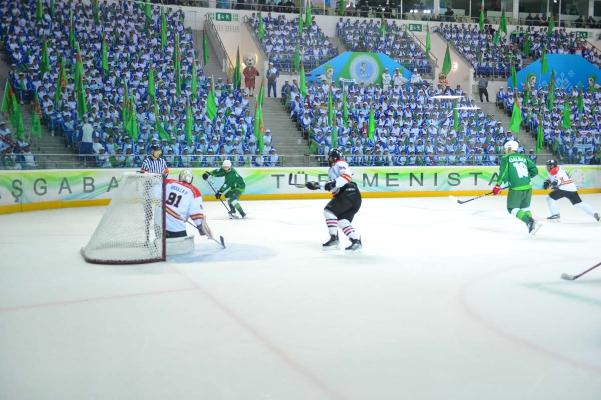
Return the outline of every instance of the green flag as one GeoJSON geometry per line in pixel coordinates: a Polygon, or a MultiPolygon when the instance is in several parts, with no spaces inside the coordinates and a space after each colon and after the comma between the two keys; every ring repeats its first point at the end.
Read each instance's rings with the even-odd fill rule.
{"type": "Polygon", "coordinates": [[[105,38],[103,37],[102,41],[101,50],[101,67],[102,71],[105,76],[108,75],[109,71],[108,57],[107,52],[107,46],[105,38]]]}
{"type": "Polygon", "coordinates": [[[517,135],[519,133],[521,125],[522,119],[521,111],[518,98],[517,95],[514,98],[514,102],[513,107],[509,130],[513,132],[517,135]]]}
{"type": "Polygon", "coordinates": [[[379,31],[381,37],[382,37],[386,36],[387,30],[387,25],[386,20],[382,17],[381,19],[379,31]]]}
{"type": "Polygon", "coordinates": [[[297,45],[295,49],[295,52],[293,58],[293,66],[295,71],[299,71],[300,69],[301,56],[299,46],[297,45]]]}
{"type": "Polygon", "coordinates": [[[192,70],[191,75],[192,73],[191,80],[191,95],[193,102],[194,100],[195,102],[198,97],[198,80],[197,73],[196,62],[195,59],[192,63],[192,70]]]}
{"type": "Polygon", "coordinates": [[[565,131],[565,129],[570,129],[572,126],[570,111],[569,105],[566,101],[563,106],[562,115],[562,127],[565,131]]]}
{"type": "Polygon", "coordinates": [[[427,29],[425,43],[425,47],[426,53],[428,56],[431,50],[431,41],[429,29],[429,25],[427,25],[427,29]]]}
{"type": "Polygon", "coordinates": [[[264,148],[264,144],[263,135],[264,129],[262,120],[263,118],[262,112],[262,108],[258,103],[255,108],[254,129],[254,133],[257,143],[258,149],[262,155],[264,148]]]}
{"type": "Polygon", "coordinates": [[[43,7],[42,0],[36,0],[36,10],[35,12],[36,20],[39,22],[43,20],[43,7]]]}
{"type": "Polygon", "coordinates": [[[242,82],[242,78],[241,65],[240,59],[239,46],[237,47],[236,60],[233,76],[233,86],[235,90],[240,90],[242,82]]]}
{"type": "Polygon", "coordinates": [[[529,35],[525,34],[524,36],[523,47],[523,51],[526,57],[529,57],[531,52],[531,46],[529,38],[529,35]]]}
{"type": "Polygon", "coordinates": [[[307,0],[307,4],[305,10],[305,18],[304,25],[308,28],[310,28],[312,24],[311,5],[311,0],[307,0]]]}
{"type": "Polygon", "coordinates": [[[258,38],[262,41],[265,35],[265,25],[260,12],[258,15],[259,20],[258,31],[258,38]]]}
{"type": "Polygon", "coordinates": [[[480,12],[479,19],[479,30],[482,31],[483,31],[484,27],[484,22],[485,18],[484,14],[484,10],[482,7],[480,12]]]}
{"type": "Polygon", "coordinates": [[[305,78],[304,65],[301,61],[301,65],[299,77],[299,87],[300,93],[303,98],[306,97],[307,93],[305,78]]]}
{"type": "Polygon", "coordinates": [[[76,88],[77,106],[78,115],[81,119],[87,112],[87,102],[85,84],[82,75],[79,78],[78,84],[76,84],[76,88]]]}
{"type": "Polygon", "coordinates": [[[338,14],[339,16],[343,16],[345,15],[346,7],[346,1],[344,0],[338,0],[338,14]]]}
{"type": "Polygon", "coordinates": [[[553,107],[554,103],[554,91],[555,77],[554,68],[551,72],[550,82],[549,83],[548,90],[547,103],[547,107],[548,111],[551,111],[553,107]]]}
{"type": "Polygon", "coordinates": [[[451,70],[452,63],[451,60],[449,46],[448,41],[447,43],[446,50],[443,63],[441,72],[446,76],[448,76],[448,74],[451,70]]]}
{"type": "Polygon", "coordinates": [[[543,49],[541,56],[541,75],[543,75],[547,73],[549,68],[548,63],[546,59],[546,53],[543,49]]]}
{"type": "Polygon", "coordinates": [[[302,38],[303,31],[304,27],[303,20],[302,12],[303,11],[299,10],[298,25],[298,36],[302,38]]]}
{"type": "Polygon", "coordinates": [[[209,45],[208,38],[206,32],[207,31],[204,31],[203,36],[203,65],[207,65],[209,58],[209,45]]]}
{"type": "Polygon", "coordinates": [[[332,125],[331,132],[331,146],[334,148],[338,147],[338,129],[334,119],[333,127],[332,125]]]}
{"type": "Polygon", "coordinates": [[[74,26],[73,19],[72,11],[70,11],[70,17],[69,36],[69,43],[71,48],[74,49],[75,49],[76,41],[76,37],[75,30],[74,26]]]}
{"type": "Polygon", "coordinates": [[[511,69],[511,78],[512,88],[516,89],[518,86],[518,82],[516,69],[514,64],[512,64],[511,69]]]}
{"type": "Polygon", "coordinates": [[[130,103],[130,108],[129,131],[132,141],[137,141],[138,135],[137,108],[136,110],[135,100],[133,96],[131,96],[130,103]]]}
{"type": "Polygon", "coordinates": [[[193,140],[192,138],[192,134],[194,121],[191,107],[190,106],[189,102],[187,102],[186,107],[185,131],[185,134],[187,139],[187,143],[189,146],[192,145],[193,140]]]}
{"type": "Polygon", "coordinates": [[[335,116],[335,114],[333,104],[333,99],[331,87],[328,93],[327,117],[328,119],[328,126],[332,126],[334,122],[335,116]]]}
{"type": "Polygon", "coordinates": [[[457,102],[455,99],[453,106],[453,129],[456,130],[459,128],[459,123],[458,106],[457,102]]]}
{"type": "Polygon", "coordinates": [[[33,103],[31,118],[31,132],[33,137],[41,137],[42,130],[41,127],[41,120],[40,116],[41,112],[40,107],[37,96],[37,93],[35,93],[33,103]]]}
{"type": "Polygon", "coordinates": [[[95,24],[98,25],[100,22],[99,13],[99,9],[98,0],[92,0],[92,4],[93,18],[95,24]]]}
{"type": "Polygon", "coordinates": [[[23,117],[17,97],[14,93],[11,93],[12,101],[12,107],[11,111],[10,120],[16,132],[16,135],[19,140],[25,140],[24,131],[25,133],[23,117]]]}
{"type": "Polygon", "coordinates": [[[176,88],[176,94],[178,97],[181,96],[181,88],[182,84],[181,79],[181,62],[180,53],[179,40],[179,36],[176,32],[175,36],[174,55],[173,61],[174,63],[174,68],[176,88]]]}
{"type": "Polygon", "coordinates": [[[42,44],[42,50],[40,67],[40,71],[42,74],[48,71],[49,71],[49,62],[48,55],[47,42],[45,39],[42,44]]]}
{"type": "Polygon", "coordinates": [[[549,17],[547,31],[547,36],[551,36],[555,27],[554,19],[552,15],[549,17]]]}
{"type": "Polygon", "coordinates": [[[374,111],[372,106],[370,106],[370,111],[368,123],[368,137],[373,143],[374,139],[375,127],[375,122],[374,111]]]}
{"type": "Polygon", "coordinates": [[[507,20],[505,15],[505,11],[503,10],[502,12],[499,29],[500,31],[505,33],[506,36],[507,34],[507,20]]]}
{"type": "Polygon", "coordinates": [[[348,110],[348,106],[347,102],[346,95],[347,94],[343,93],[342,98],[342,112],[343,122],[345,127],[348,127],[348,121],[349,117],[348,110]]]}
{"type": "Polygon", "coordinates": [[[161,45],[163,51],[167,43],[167,26],[166,17],[164,13],[163,7],[160,7],[160,25],[161,45]]]}
{"type": "Polygon", "coordinates": [[[151,20],[152,20],[152,6],[150,2],[150,0],[146,1],[143,6],[144,8],[144,12],[146,19],[147,22],[151,20]]]}
{"type": "Polygon", "coordinates": [[[12,92],[12,88],[9,79],[7,78],[5,85],[2,102],[0,110],[3,113],[7,113],[11,110],[10,109],[12,102],[11,96],[12,92]]]}
{"type": "Polygon", "coordinates": [[[582,83],[580,83],[579,88],[579,90],[577,102],[577,107],[580,114],[582,114],[584,111],[583,91],[582,87],[582,83]]]}
{"type": "Polygon", "coordinates": [[[214,120],[217,114],[217,106],[214,88],[214,84],[211,78],[208,96],[207,97],[205,109],[205,113],[207,118],[212,121],[214,120]]]}
{"type": "Polygon", "coordinates": [[[501,40],[500,36],[500,32],[501,31],[497,30],[494,35],[492,40],[493,44],[498,45],[500,44],[500,40],[501,40]]]}
{"type": "Polygon", "coordinates": [[[154,71],[152,67],[150,67],[148,73],[148,93],[154,100],[156,97],[156,91],[154,75],[154,71]]]}
{"type": "Polygon", "coordinates": [[[62,92],[66,84],[66,76],[64,66],[64,60],[62,57],[60,61],[59,72],[56,84],[54,96],[54,105],[55,109],[59,110],[62,102],[62,92]]]}
{"type": "Polygon", "coordinates": [[[154,102],[154,106],[155,122],[154,126],[161,140],[165,140],[167,141],[172,140],[170,136],[164,128],[162,123],[162,119],[160,116],[160,111],[157,104],[156,99],[154,102]]]}
{"type": "Polygon", "coordinates": [[[537,154],[543,149],[544,145],[544,131],[541,117],[539,115],[538,119],[537,136],[536,152],[537,154]]]}

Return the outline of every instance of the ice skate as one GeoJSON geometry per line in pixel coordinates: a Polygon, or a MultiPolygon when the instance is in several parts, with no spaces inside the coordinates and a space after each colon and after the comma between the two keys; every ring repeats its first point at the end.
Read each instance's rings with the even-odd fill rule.
{"type": "Polygon", "coordinates": [[[346,251],[356,251],[361,249],[362,247],[362,243],[360,239],[351,239],[351,245],[345,248],[346,251]]]}
{"type": "Polygon", "coordinates": [[[551,222],[560,222],[560,214],[554,214],[548,217],[546,218],[551,222]]]}
{"type": "Polygon", "coordinates": [[[601,222],[601,217],[599,213],[595,213],[594,216],[594,217],[597,222],[601,222]]]}
{"type": "Polygon", "coordinates": [[[542,225],[538,222],[534,220],[532,220],[528,223],[528,227],[529,233],[530,235],[534,236],[541,227],[542,225]]]}
{"type": "Polygon", "coordinates": [[[337,235],[331,235],[329,240],[325,243],[322,245],[322,249],[325,250],[338,249],[339,247],[339,240],[337,235]]]}

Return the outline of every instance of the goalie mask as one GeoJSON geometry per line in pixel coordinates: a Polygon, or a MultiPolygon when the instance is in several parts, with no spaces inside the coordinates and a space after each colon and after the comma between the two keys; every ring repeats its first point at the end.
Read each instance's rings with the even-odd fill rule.
{"type": "Polygon", "coordinates": [[[193,182],[193,176],[192,172],[188,169],[185,169],[181,171],[179,175],[179,180],[180,182],[184,182],[190,184],[193,182]]]}

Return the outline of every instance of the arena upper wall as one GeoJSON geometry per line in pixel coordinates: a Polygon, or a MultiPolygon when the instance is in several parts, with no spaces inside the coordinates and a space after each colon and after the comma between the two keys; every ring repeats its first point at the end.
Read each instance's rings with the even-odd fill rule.
{"type": "MultiPolygon", "coordinates": [[[[0,177],[0,214],[45,209],[107,205],[119,186],[124,173],[135,171],[130,169],[72,169],[58,170],[3,171],[0,177]]],[[[364,197],[400,197],[461,196],[474,196],[489,192],[497,179],[498,167],[465,166],[442,167],[353,167],[354,177],[364,197]]],[[[327,180],[327,168],[238,168],[239,172],[246,182],[246,189],[242,200],[263,200],[329,198],[329,194],[322,191],[311,191],[305,188],[298,188],[289,184],[289,174],[293,174],[299,184],[309,180],[327,180]]],[[[569,165],[564,167],[577,183],[580,193],[601,193],[601,166],[569,165]]],[[[204,195],[204,200],[214,200],[213,191],[200,176],[205,169],[193,169],[194,181],[204,195]]],[[[540,167],[538,176],[533,179],[535,194],[547,193],[540,189],[548,174],[544,167],[540,167]]],[[[171,176],[177,176],[179,169],[173,169],[171,176]]],[[[215,184],[221,184],[219,178],[215,184]]]]}

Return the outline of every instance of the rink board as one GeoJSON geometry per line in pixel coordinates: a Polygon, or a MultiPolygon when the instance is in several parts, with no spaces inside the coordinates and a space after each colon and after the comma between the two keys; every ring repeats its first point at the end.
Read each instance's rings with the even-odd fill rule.
{"type": "MultiPolygon", "coordinates": [[[[3,171],[0,175],[0,213],[5,213],[56,208],[107,205],[118,188],[124,173],[135,171],[131,169],[85,169],[79,170],[51,170],[3,171]]],[[[453,195],[458,196],[474,196],[489,192],[497,179],[498,167],[465,166],[459,167],[353,167],[354,178],[365,198],[378,197],[424,197],[453,195]]],[[[314,191],[289,185],[289,174],[293,173],[297,183],[315,180],[328,180],[326,168],[241,168],[237,169],[247,184],[242,200],[266,200],[328,198],[329,194],[322,191],[314,191]]],[[[601,166],[569,165],[564,167],[577,184],[581,193],[601,193],[601,166]]],[[[194,182],[204,195],[205,200],[215,200],[212,189],[200,178],[205,169],[192,169],[195,177],[194,182]]],[[[534,194],[543,194],[542,183],[549,175],[544,167],[539,167],[539,175],[533,179],[534,194]]],[[[213,178],[213,185],[217,190],[223,181],[219,178],[213,178]]],[[[176,177],[180,169],[173,169],[171,176],[176,177]]]]}

